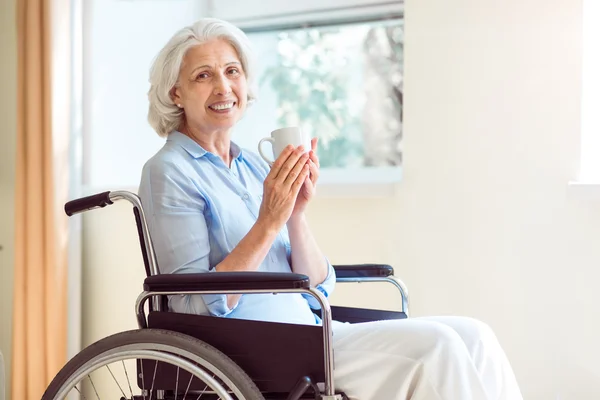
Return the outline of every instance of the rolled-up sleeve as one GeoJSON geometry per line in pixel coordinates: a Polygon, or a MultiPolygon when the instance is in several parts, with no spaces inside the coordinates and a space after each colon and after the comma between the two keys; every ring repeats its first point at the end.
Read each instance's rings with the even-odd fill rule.
{"type": "MultiPolygon", "coordinates": [[[[209,259],[210,243],[207,220],[210,215],[206,205],[206,200],[189,179],[175,168],[167,166],[167,171],[161,166],[161,173],[153,173],[151,165],[144,169],[142,182],[139,193],[146,215],[159,267],[161,273],[173,273],[177,274],[214,272],[217,268],[211,268],[209,259]]],[[[170,297],[170,303],[173,309],[178,312],[224,316],[233,310],[227,306],[227,295],[176,295],[170,297]]]]}
{"type": "MultiPolygon", "coordinates": [[[[331,263],[326,259],[328,266],[328,272],[327,276],[322,283],[316,285],[315,288],[316,289],[323,293],[325,297],[329,297],[333,291],[335,287],[336,280],[336,276],[335,271],[331,263]]],[[[312,309],[320,309],[321,307],[318,301],[313,296],[306,294],[302,294],[307,300],[309,304],[312,309]]]]}

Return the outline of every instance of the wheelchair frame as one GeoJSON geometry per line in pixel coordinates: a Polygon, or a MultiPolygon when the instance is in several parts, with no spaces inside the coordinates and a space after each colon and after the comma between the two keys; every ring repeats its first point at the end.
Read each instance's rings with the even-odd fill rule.
{"type": "MultiPolygon", "coordinates": [[[[324,352],[324,373],[325,379],[323,392],[316,394],[321,396],[321,400],[340,400],[342,396],[335,393],[333,373],[334,369],[332,339],[332,309],[326,297],[319,291],[311,287],[307,276],[291,273],[245,272],[222,272],[218,274],[187,274],[186,277],[195,278],[193,283],[177,281],[165,282],[171,278],[179,276],[167,274],[161,276],[141,201],[136,194],[126,191],[111,191],[85,197],[68,202],[65,206],[65,211],[69,216],[96,208],[104,207],[120,200],[125,200],[132,204],[147,277],[144,286],[144,290],[137,298],[135,308],[139,329],[148,328],[148,319],[145,310],[146,301],[151,300],[148,313],[155,311],[163,311],[165,296],[183,294],[223,294],[300,293],[313,296],[321,306],[322,336],[324,352]]],[[[393,269],[386,265],[366,264],[368,265],[357,265],[335,266],[337,276],[336,282],[387,282],[393,284],[400,292],[402,301],[401,312],[408,318],[409,300],[407,288],[401,280],[393,276],[393,269]]]]}

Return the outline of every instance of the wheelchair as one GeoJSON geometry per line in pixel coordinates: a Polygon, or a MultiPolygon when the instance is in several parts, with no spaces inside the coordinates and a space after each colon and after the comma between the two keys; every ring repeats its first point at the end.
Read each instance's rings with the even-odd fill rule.
{"type": "Polygon", "coordinates": [[[65,211],[68,216],[109,205],[121,199],[132,203],[146,274],[143,290],[136,300],[135,308],[139,329],[117,333],[93,343],[76,355],[58,372],[45,391],[42,400],[58,400],[78,398],[133,400],[182,400],[199,399],[248,400],[298,400],[302,399],[333,400],[347,399],[344,393],[336,391],[334,383],[334,354],[332,346],[332,320],[355,323],[387,319],[402,319],[408,317],[409,302],[407,289],[403,282],[393,276],[393,268],[387,264],[334,265],[338,282],[389,282],[399,290],[401,297],[401,311],[392,311],[332,306],[321,292],[311,287],[308,276],[292,273],[246,272],[223,272],[211,274],[160,274],[141,202],[136,194],[126,191],[114,191],[101,193],[73,200],[65,204],[65,211]],[[320,310],[313,310],[322,319],[322,324],[314,326],[235,319],[168,312],[167,296],[187,294],[257,294],[301,293],[313,296],[320,305],[320,310]]]}

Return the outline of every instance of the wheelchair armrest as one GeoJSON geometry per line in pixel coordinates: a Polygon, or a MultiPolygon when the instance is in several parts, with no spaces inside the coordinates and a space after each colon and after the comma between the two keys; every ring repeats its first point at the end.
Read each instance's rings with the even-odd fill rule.
{"type": "Polygon", "coordinates": [[[200,291],[229,291],[234,292],[238,290],[266,290],[297,289],[310,288],[309,278],[305,275],[290,273],[254,272],[249,271],[247,272],[223,272],[180,274],[164,274],[154,275],[146,278],[144,282],[144,290],[154,292],[176,292],[180,293],[200,291]]]}
{"type": "Polygon", "coordinates": [[[358,264],[354,265],[333,265],[337,278],[353,278],[376,277],[388,277],[393,275],[394,271],[390,265],[380,264],[358,264]]]}

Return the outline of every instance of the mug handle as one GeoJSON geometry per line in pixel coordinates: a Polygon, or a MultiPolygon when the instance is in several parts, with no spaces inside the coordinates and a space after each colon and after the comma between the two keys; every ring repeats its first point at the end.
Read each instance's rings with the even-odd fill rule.
{"type": "Polygon", "coordinates": [[[274,145],[275,140],[274,139],[270,137],[265,137],[267,138],[264,138],[259,141],[258,148],[260,155],[268,164],[272,166],[274,162],[274,161],[269,159],[263,152],[262,150],[262,146],[263,142],[270,142],[273,147],[274,145]]]}

